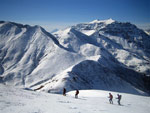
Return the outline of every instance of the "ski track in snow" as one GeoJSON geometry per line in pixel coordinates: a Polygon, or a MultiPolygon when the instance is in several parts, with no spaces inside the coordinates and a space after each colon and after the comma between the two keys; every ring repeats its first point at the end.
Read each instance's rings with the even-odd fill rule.
{"type": "MultiPolygon", "coordinates": [[[[108,99],[107,97],[109,92],[108,91],[94,90],[84,90],[80,91],[78,100],[74,98],[74,91],[67,93],[67,96],[64,96],[56,94],[51,94],[40,92],[29,91],[17,88],[10,86],[0,85],[0,113],[149,113],[150,111],[150,97],[140,96],[122,93],[121,96],[122,94],[121,106],[117,105],[117,100],[113,99],[114,103],[113,105],[109,104],[108,99]]],[[[117,92],[111,92],[113,93],[115,99],[117,92]]]]}

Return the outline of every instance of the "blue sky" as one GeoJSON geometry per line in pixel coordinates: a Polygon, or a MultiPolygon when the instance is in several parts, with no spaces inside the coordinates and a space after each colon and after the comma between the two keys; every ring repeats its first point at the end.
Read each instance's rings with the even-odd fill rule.
{"type": "Polygon", "coordinates": [[[35,25],[40,25],[47,29],[49,31],[56,28],[63,28],[77,23],[88,22],[92,21],[93,20],[98,19],[102,20],[111,18],[118,21],[125,22],[130,22],[138,25],[138,26],[146,28],[148,25],[150,28],[150,0],[0,0],[0,20],[19,22],[19,23],[35,25]]]}

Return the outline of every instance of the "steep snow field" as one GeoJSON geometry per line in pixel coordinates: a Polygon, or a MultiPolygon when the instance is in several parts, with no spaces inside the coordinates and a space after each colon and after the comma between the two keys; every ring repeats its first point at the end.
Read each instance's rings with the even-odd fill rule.
{"type": "Polygon", "coordinates": [[[13,87],[14,86],[8,86],[0,84],[0,113],[149,113],[150,111],[150,97],[134,95],[123,93],[119,93],[122,95],[121,106],[117,105],[117,101],[115,98],[118,93],[119,92],[112,92],[112,93],[114,97],[113,102],[114,100],[114,104],[109,104],[108,97],[108,91],[96,90],[80,90],[79,97],[79,99],[75,99],[74,96],[75,91],[69,92],[68,92],[66,97],[56,94],[50,94],[42,92],[36,92],[13,87]]]}

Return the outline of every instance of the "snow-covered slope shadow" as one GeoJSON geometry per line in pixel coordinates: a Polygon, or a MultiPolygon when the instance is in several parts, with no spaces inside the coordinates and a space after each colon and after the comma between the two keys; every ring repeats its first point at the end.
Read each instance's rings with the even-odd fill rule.
{"type": "Polygon", "coordinates": [[[79,89],[96,89],[110,91],[115,91],[119,92],[135,94],[140,95],[148,95],[142,91],[138,90],[140,89],[144,89],[143,83],[141,81],[142,79],[140,74],[134,71],[116,64],[117,65],[110,63],[106,58],[104,63],[104,59],[101,61],[100,62],[101,57],[97,63],[97,61],[89,60],[85,60],[74,66],[57,75],[47,82],[38,86],[34,87],[33,89],[54,93],[62,93],[63,88],[65,87],[67,90],[68,91],[79,89]],[[112,68],[110,68],[103,64],[105,64],[106,62],[110,67],[112,68]]]}

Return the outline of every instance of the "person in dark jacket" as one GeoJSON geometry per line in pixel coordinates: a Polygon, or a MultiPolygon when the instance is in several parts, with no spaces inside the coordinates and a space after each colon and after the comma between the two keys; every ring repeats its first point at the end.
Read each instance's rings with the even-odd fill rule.
{"type": "Polygon", "coordinates": [[[108,96],[110,104],[113,104],[113,96],[110,92],[109,94],[109,98],[108,96]]]}
{"type": "Polygon", "coordinates": [[[120,104],[121,96],[122,95],[117,94],[117,98],[115,99],[118,99],[118,105],[122,105],[120,104]]]}
{"type": "Polygon", "coordinates": [[[63,96],[66,96],[66,89],[64,87],[63,92],[63,96]]]}
{"type": "Polygon", "coordinates": [[[76,98],[78,98],[79,90],[76,90],[75,97],[76,98]]]}

